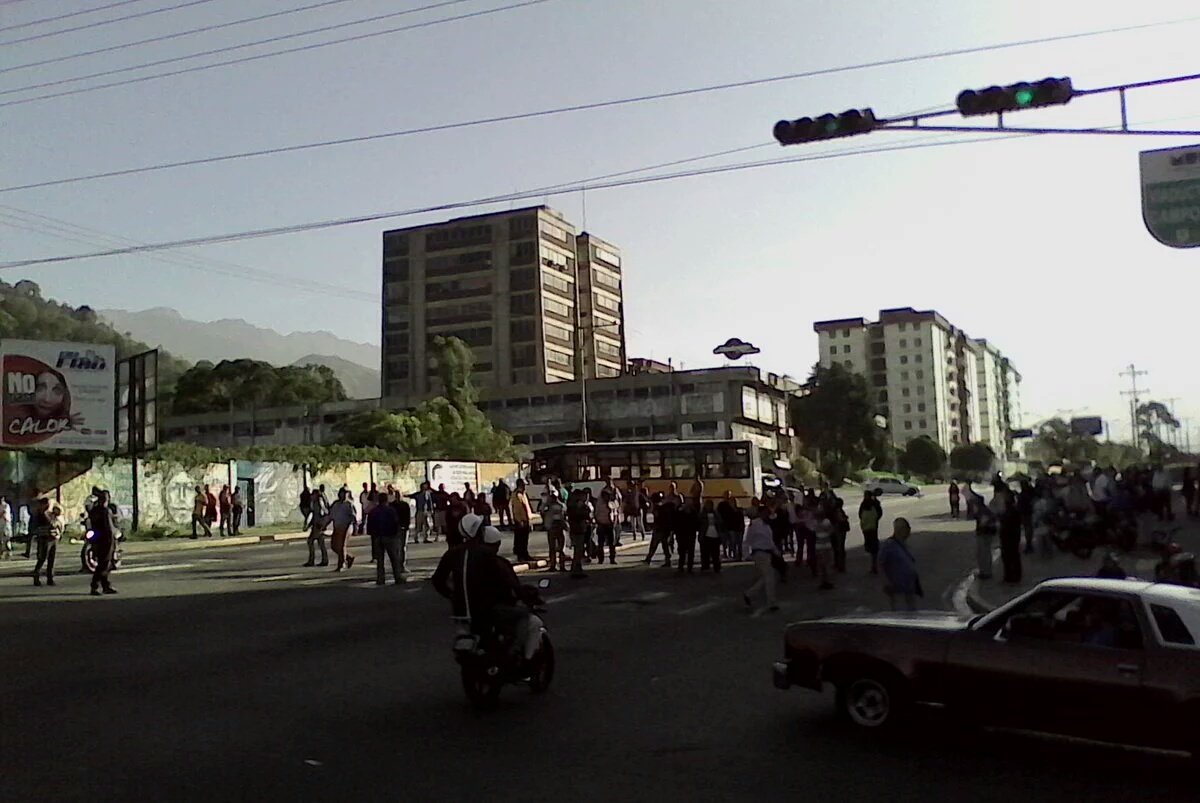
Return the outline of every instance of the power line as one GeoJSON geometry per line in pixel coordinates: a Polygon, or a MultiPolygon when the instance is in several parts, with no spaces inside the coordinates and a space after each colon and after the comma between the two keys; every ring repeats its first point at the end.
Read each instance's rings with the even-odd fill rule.
{"type": "Polygon", "coordinates": [[[123,16],[44,33],[29,36],[4,42],[0,42],[0,46],[13,45],[47,38],[73,32],[91,29],[124,21],[178,10],[208,3],[215,0],[190,0],[182,3],[135,13],[123,16]]]}
{"type": "Polygon", "coordinates": [[[227,28],[344,3],[352,0],[324,0],[320,2],[226,22],[214,24],[92,50],[59,56],[9,67],[0,68],[0,73],[8,72],[51,64],[130,48],[146,44],[154,43],[227,28]]]}
{"type": "Polygon", "coordinates": [[[429,213],[449,211],[517,200],[526,200],[577,191],[584,187],[595,190],[655,183],[683,178],[723,173],[763,167],[833,159],[848,156],[911,150],[948,145],[1008,139],[1031,135],[1014,134],[1007,137],[984,136],[882,147],[852,149],[788,158],[738,163],[644,177],[599,181],[594,177],[517,192],[396,211],[391,211],[238,232],[98,251],[90,253],[21,260],[0,263],[0,270],[62,263],[85,259],[168,250],[178,248],[240,241],[272,236],[318,230],[429,213]]]}
{"type": "MultiPolygon", "coordinates": [[[[663,93],[645,99],[659,99],[694,94],[698,91],[715,91],[877,67],[894,65],[1060,41],[1182,24],[1200,20],[1200,15],[1185,18],[1023,40],[976,47],[955,49],[839,67],[715,85],[704,88],[663,93]]],[[[0,107],[33,102],[178,75],[265,58],[393,33],[406,28],[376,32],[259,55],[192,67],[160,74],[129,79],[0,103],[0,107]]],[[[283,37],[171,59],[81,77],[5,90],[1,94],[6,94],[101,76],[241,48],[306,34],[296,34],[283,37]]],[[[510,8],[503,7],[460,17],[478,16],[510,8]]],[[[531,0],[514,6],[532,5],[546,0],[531,0]]]]}
{"type": "MultiPolygon", "coordinates": [[[[395,28],[379,30],[347,37],[175,70],[163,73],[100,84],[3,103],[0,106],[14,105],[87,92],[249,62],[296,52],[301,52],[439,24],[491,14],[543,3],[550,0],[525,0],[521,2],[446,18],[395,28]]],[[[459,4],[469,0],[444,0],[436,3],[361,19],[219,48],[63,79],[1,90],[0,95],[4,95],[119,74],[262,45],[311,35],[459,4]]]]}
{"type": "Polygon", "coordinates": [[[1200,16],[1189,18],[1048,37],[908,56],[881,62],[869,62],[682,89],[489,117],[471,119],[419,127],[225,154],[94,173],[4,187],[0,187],[0,193],[40,188],[215,163],[431,133],[644,103],[687,96],[852,71],[893,64],[906,63],[1044,43],[1058,40],[1111,34],[1148,27],[1167,26],[1200,20],[1200,16]]]}
{"type": "Polygon", "coordinates": [[[0,32],[5,32],[74,17],[144,1],[145,0],[121,0],[117,2],[50,17],[7,26],[0,28],[0,32]]]}

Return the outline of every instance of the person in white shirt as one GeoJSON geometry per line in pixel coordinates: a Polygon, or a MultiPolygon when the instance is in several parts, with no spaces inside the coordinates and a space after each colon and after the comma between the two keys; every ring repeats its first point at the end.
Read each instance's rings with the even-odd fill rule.
{"type": "Polygon", "coordinates": [[[1169,473],[1161,464],[1154,467],[1151,484],[1154,496],[1153,500],[1155,509],[1160,521],[1174,520],[1172,496],[1172,481],[1169,473]]]}
{"type": "Polygon", "coordinates": [[[358,531],[358,516],[351,500],[349,491],[340,491],[336,502],[330,507],[329,514],[333,527],[331,547],[338,559],[337,565],[334,571],[339,572],[344,568],[348,569],[352,567],[355,557],[349,550],[348,537],[358,531]]]}
{"type": "Polygon", "coordinates": [[[1108,505],[1111,500],[1115,481],[1112,475],[1113,469],[1105,471],[1098,470],[1092,480],[1091,494],[1097,513],[1102,517],[1106,515],[1108,505]]]}
{"type": "Polygon", "coordinates": [[[770,512],[765,504],[760,510],[759,516],[748,527],[743,540],[743,549],[754,563],[759,576],[753,585],[743,593],[743,600],[748,608],[753,608],[752,596],[763,590],[766,598],[767,610],[773,612],[779,610],[776,597],[776,572],[774,566],[774,560],[782,558],[776,546],[768,519],[770,512]]]}

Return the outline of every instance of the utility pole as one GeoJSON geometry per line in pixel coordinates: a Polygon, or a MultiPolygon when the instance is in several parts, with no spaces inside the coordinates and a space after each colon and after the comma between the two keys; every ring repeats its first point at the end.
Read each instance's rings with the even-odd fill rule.
{"type": "Polygon", "coordinates": [[[1144,388],[1138,388],[1137,381],[1138,377],[1148,375],[1149,371],[1136,369],[1135,364],[1131,363],[1125,371],[1120,372],[1118,376],[1129,377],[1131,385],[1130,391],[1122,391],[1122,395],[1130,396],[1130,411],[1131,431],[1134,448],[1140,448],[1140,436],[1137,425],[1137,409],[1139,405],[1139,394],[1150,392],[1144,388]]]}

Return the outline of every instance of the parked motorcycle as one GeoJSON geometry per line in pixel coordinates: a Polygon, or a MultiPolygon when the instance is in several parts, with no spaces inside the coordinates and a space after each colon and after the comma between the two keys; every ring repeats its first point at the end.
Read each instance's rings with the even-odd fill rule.
{"type": "MultiPolygon", "coordinates": [[[[480,709],[489,709],[494,706],[504,685],[525,684],[535,693],[545,692],[552,681],[555,669],[554,649],[543,621],[538,637],[539,642],[532,659],[528,661],[514,650],[514,636],[494,627],[482,629],[475,627],[469,619],[458,617],[452,651],[461,669],[463,688],[470,703],[480,709]]],[[[533,613],[544,614],[544,604],[536,590],[550,587],[550,579],[544,578],[537,583],[537,589],[526,586],[531,593],[525,601],[533,613]]]]}

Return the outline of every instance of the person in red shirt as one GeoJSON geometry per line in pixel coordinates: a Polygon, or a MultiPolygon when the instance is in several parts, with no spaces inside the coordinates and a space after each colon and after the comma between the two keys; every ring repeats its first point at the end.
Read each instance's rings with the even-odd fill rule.
{"type": "Polygon", "coordinates": [[[210,531],[212,527],[218,520],[218,500],[216,495],[211,491],[210,486],[206,484],[203,489],[205,501],[205,508],[204,517],[208,528],[210,531]]]}

